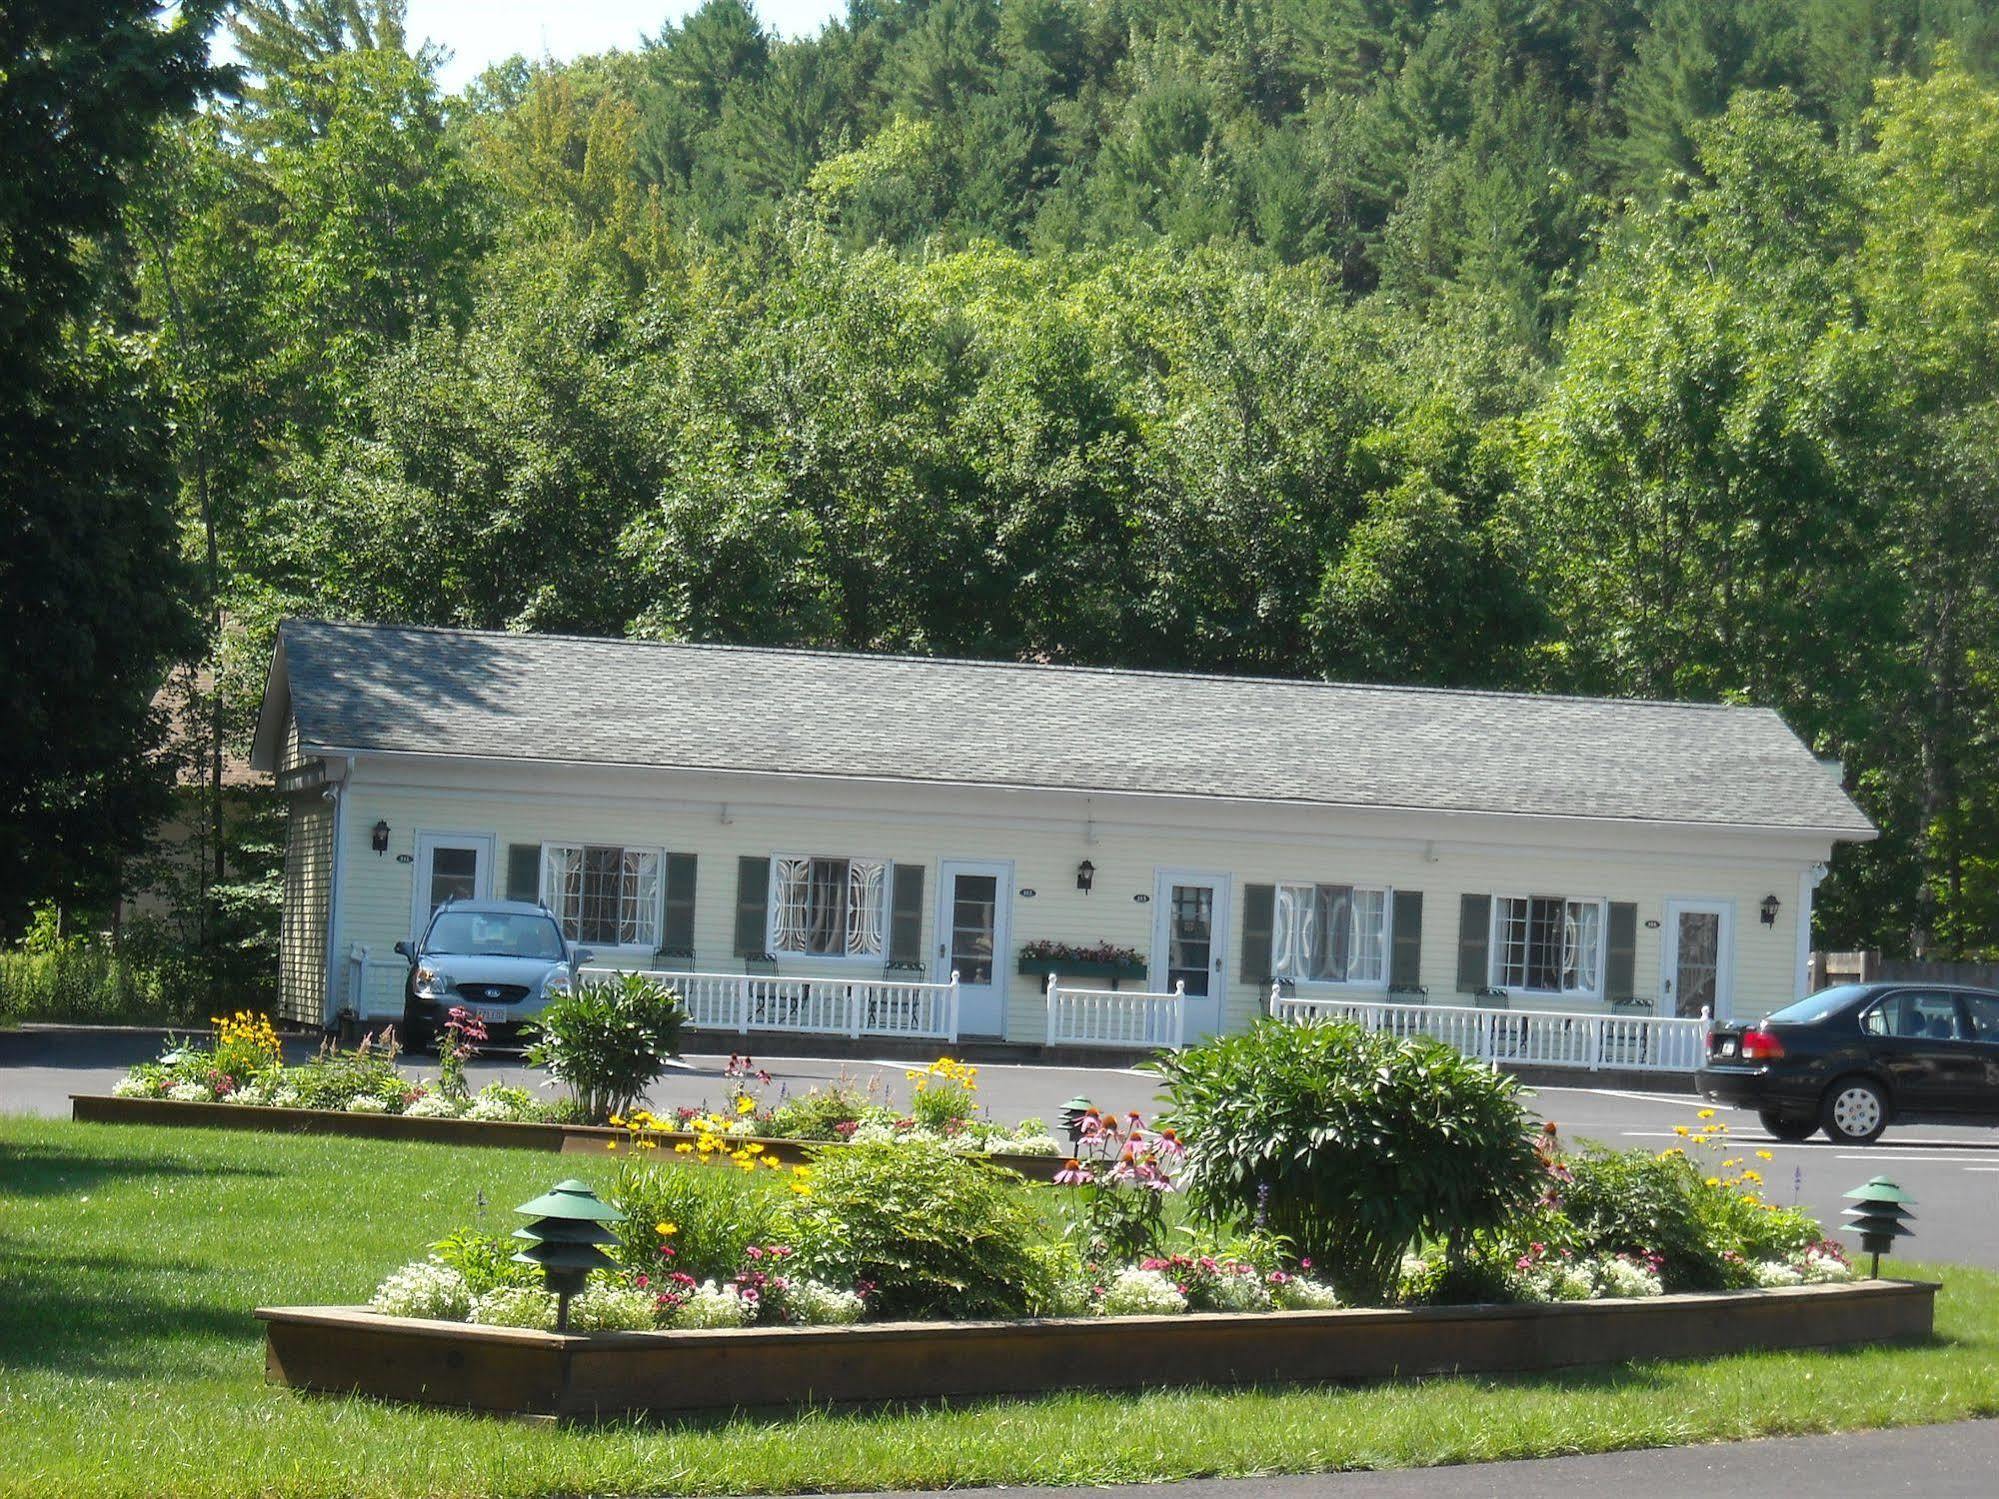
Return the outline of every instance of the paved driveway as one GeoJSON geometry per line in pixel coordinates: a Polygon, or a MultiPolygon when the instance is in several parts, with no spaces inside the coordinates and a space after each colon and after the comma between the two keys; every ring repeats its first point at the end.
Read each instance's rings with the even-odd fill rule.
{"type": "MultiPolygon", "coordinates": [[[[1845,1147],[1819,1141],[1787,1145],[1765,1137],[1752,1114],[1720,1112],[1731,1127],[1731,1152],[1762,1169],[1773,1200],[1802,1203],[1830,1225],[1838,1222],[1843,1192],[1877,1174],[1890,1175],[1916,1198],[1917,1236],[1909,1252],[1924,1259],[1999,1267],[1999,1129],[1916,1126],[1893,1129],[1874,1147],[1845,1147]],[[1768,1150],[1769,1162],[1750,1153],[1768,1150]]],[[[145,1033],[0,1033],[0,1111],[64,1115],[71,1092],[107,1092],[128,1064],[157,1054],[158,1036],[145,1033]]],[[[1571,1142],[1588,1137],[1618,1148],[1663,1148],[1680,1142],[1675,1125],[1695,1126],[1701,1104],[1690,1096],[1575,1087],[1541,1087],[1529,1096],[1533,1108],[1559,1124],[1571,1142]]],[[[981,1097],[994,1116],[1009,1122],[1032,1114],[1052,1123],[1064,1102],[1078,1094],[1105,1108],[1152,1110],[1157,1102],[1155,1080],[1140,1071],[992,1064],[980,1066],[981,1097]]],[[[842,1079],[900,1104],[907,1100],[906,1061],[763,1056],[755,1059],[772,1077],[760,1090],[770,1100],[842,1079]]],[[[732,1095],[725,1055],[692,1054],[651,1092],[655,1110],[682,1103],[726,1106],[732,1095]]],[[[475,1087],[495,1077],[539,1091],[546,1080],[516,1059],[475,1062],[470,1069],[475,1087]]]]}

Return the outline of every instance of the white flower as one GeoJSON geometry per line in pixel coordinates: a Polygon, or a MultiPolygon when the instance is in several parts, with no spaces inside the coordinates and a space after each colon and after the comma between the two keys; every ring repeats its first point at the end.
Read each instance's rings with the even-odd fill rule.
{"type": "Polygon", "coordinates": [[[1851,1266],[1835,1253],[1815,1246],[1806,1250],[1795,1265],[1804,1284],[1815,1284],[1850,1281],[1855,1277],[1851,1266]]]}
{"type": "Polygon", "coordinates": [[[153,1087],[143,1080],[135,1077],[128,1076],[118,1080],[113,1086],[112,1091],[113,1097],[130,1098],[139,1098],[152,1097],[154,1093],[153,1087]]]}
{"type": "Polygon", "coordinates": [[[287,1108],[296,1107],[300,1104],[300,1094],[296,1088],[287,1084],[278,1086],[271,1096],[270,1102],[273,1107],[287,1108]]]}
{"type": "Polygon", "coordinates": [[[1594,1260],[1589,1267],[1597,1295],[1606,1298],[1620,1299],[1653,1297],[1662,1294],[1662,1284],[1658,1275],[1646,1265],[1624,1256],[1611,1256],[1594,1260]]]}
{"type": "Polygon", "coordinates": [[[518,1118],[517,1110],[506,1100],[481,1095],[466,1108],[463,1116],[467,1119],[492,1122],[512,1122],[518,1118]]]}
{"type": "Polygon", "coordinates": [[[440,1091],[427,1091],[404,1110],[405,1117],[422,1118],[454,1118],[460,1115],[460,1107],[455,1100],[440,1091]]]}
{"type": "Polygon", "coordinates": [[[1055,1138],[1044,1133],[1013,1138],[998,1143],[997,1148],[1007,1153],[1029,1156],[1040,1156],[1049,1157],[1062,1155],[1065,1150],[1055,1138]]]}
{"type": "Polygon", "coordinates": [[[671,1325],[676,1328],[691,1329],[725,1328],[747,1326],[755,1316],[755,1306],[741,1297],[734,1285],[718,1285],[712,1279],[703,1282],[673,1314],[671,1325]]]}
{"type": "Polygon", "coordinates": [[[1280,1310],[1337,1310],[1342,1304],[1332,1286],[1311,1277],[1294,1275],[1272,1288],[1273,1301],[1280,1310]]]}
{"type": "Polygon", "coordinates": [[[1252,1266],[1238,1262],[1224,1262],[1218,1268],[1209,1296],[1217,1310],[1233,1312],[1258,1312],[1271,1310],[1272,1297],[1261,1276],[1252,1266]]]}
{"type": "Polygon", "coordinates": [[[655,1326],[657,1303],[655,1295],[649,1291],[613,1283],[608,1284],[593,1277],[583,1291],[571,1302],[570,1327],[578,1331],[627,1331],[650,1330],[655,1326]]]}
{"type": "Polygon", "coordinates": [[[361,1114],[366,1113],[388,1113],[388,1106],[380,1097],[370,1094],[360,1094],[349,1100],[345,1107],[346,1112],[361,1114]]]}
{"type": "Polygon", "coordinates": [[[1098,1313],[1105,1316],[1164,1315],[1183,1313],[1189,1309],[1187,1300],[1170,1277],[1160,1271],[1129,1267],[1119,1271],[1096,1304],[1098,1313]]]}
{"type": "Polygon", "coordinates": [[[457,1270],[433,1257],[406,1265],[393,1272],[381,1282],[369,1302],[370,1309],[382,1315],[440,1320],[465,1320],[472,1305],[466,1281],[457,1270]]]}
{"type": "Polygon", "coordinates": [[[208,1102],[213,1101],[214,1096],[210,1088],[203,1084],[191,1081],[174,1084],[167,1089],[166,1097],[172,1101],[187,1102],[208,1102]]]}
{"type": "Polygon", "coordinates": [[[1590,1299],[1596,1293],[1596,1282],[1588,1267],[1567,1259],[1549,1259],[1519,1274],[1516,1281],[1516,1288],[1521,1300],[1533,1302],[1569,1301],[1590,1299]]]}
{"type": "Polygon", "coordinates": [[[876,1122],[865,1122],[858,1125],[851,1137],[851,1143],[860,1145],[894,1143],[899,1137],[899,1132],[890,1124],[876,1122]]]}
{"type": "Polygon", "coordinates": [[[546,1330],[553,1330],[556,1321],[557,1301],[553,1294],[538,1287],[502,1286],[472,1299],[468,1321],[476,1324],[546,1330]]]}
{"type": "Polygon", "coordinates": [[[802,1279],[791,1284],[785,1294],[785,1307],[802,1323],[813,1325],[843,1325],[858,1322],[866,1309],[859,1294],[810,1279],[802,1279]]]}

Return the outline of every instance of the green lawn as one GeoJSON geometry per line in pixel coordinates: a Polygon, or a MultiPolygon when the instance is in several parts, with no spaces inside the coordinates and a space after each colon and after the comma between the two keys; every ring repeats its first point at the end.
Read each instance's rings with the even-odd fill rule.
{"type": "Polygon", "coordinates": [[[1034,1482],[1078,1484],[1448,1462],[1999,1415],[1999,1275],[1945,1270],[1936,1346],[1629,1366],[1548,1377],[1417,1381],[1349,1388],[1042,1397],[903,1410],[569,1428],[397,1409],[355,1399],[302,1397],[264,1387],[257,1303],[361,1301],[380,1275],[474,1214],[482,1192],[489,1222],[568,1173],[606,1184],[612,1162],[490,1150],[0,1119],[0,1494],[414,1495],[786,1491],[1034,1482]]]}

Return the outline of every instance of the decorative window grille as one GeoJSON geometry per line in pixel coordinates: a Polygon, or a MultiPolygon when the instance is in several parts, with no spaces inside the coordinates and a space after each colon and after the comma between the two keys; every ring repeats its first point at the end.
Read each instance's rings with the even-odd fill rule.
{"type": "Polygon", "coordinates": [[[1272,941],[1272,976],[1300,982],[1380,984],[1387,973],[1387,927],[1388,893],[1385,889],[1336,885],[1280,884],[1276,886],[1272,941]]]}
{"type": "Polygon", "coordinates": [[[656,948],[659,943],[661,895],[659,850],[598,845],[548,845],[543,851],[542,900],[557,916],[569,941],[587,945],[656,948]]]}
{"type": "Polygon", "coordinates": [[[888,865],[884,861],[820,857],[780,857],[774,861],[775,888],[771,905],[772,953],[817,956],[879,957],[883,952],[888,865]]]}
{"type": "Polygon", "coordinates": [[[1494,904],[1494,938],[1491,950],[1491,980],[1497,987],[1555,994],[1593,996],[1601,992],[1603,976],[1605,904],[1603,900],[1538,896],[1496,898],[1494,904]]]}

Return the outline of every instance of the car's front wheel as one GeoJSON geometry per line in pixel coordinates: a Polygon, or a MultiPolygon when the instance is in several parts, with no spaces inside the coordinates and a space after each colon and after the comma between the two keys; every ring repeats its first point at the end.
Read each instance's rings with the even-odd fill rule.
{"type": "Polygon", "coordinates": [[[1763,1128],[1775,1140],[1787,1142],[1801,1142],[1809,1138],[1819,1127],[1819,1121],[1809,1117],[1801,1118],[1764,1111],[1757,1116],[1763,1128]]]}
{"type": "Polygon", "coordinates": [[[1862,1077],[1848,1077],[1835,1082],[1825,1093],[1821,1115],[1821,1124],[1828,1137],[1838,1143],[1871,1144],[1880,1137],[1889,1120],[1888,1100],[1884,1091],[1877,1083],[1862,1077]]]}

